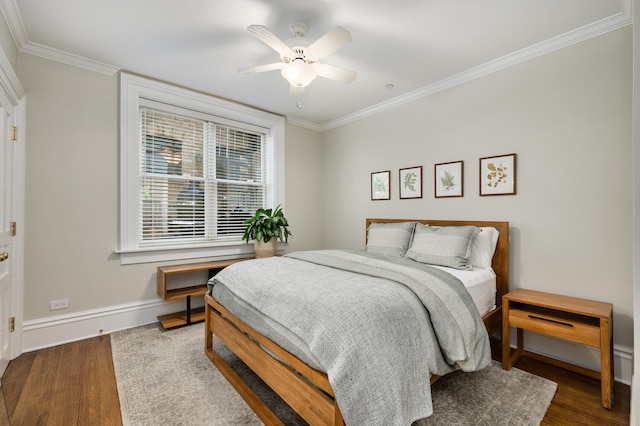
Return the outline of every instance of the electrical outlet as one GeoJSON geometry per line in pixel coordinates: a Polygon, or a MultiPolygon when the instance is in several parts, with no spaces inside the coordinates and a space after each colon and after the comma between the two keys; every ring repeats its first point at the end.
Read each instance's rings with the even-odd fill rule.
{"type": "Polygon", "coordinates": [[[69,299],[62,299],[58,300],[50,301],[50,310],[52,311],[54,310],[65,309],[69,307],[69,299]]]}

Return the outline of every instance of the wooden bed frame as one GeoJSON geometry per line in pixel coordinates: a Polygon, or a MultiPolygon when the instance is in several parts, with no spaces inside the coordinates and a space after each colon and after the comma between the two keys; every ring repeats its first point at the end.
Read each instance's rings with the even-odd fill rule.
{"type": "MultiPolygon", "coordinates": [[[[257,332],[228,311],[208,294],[205,298],[205,352],[208,357],[233,386],[266,425],[284,425],[267,406],[213,348],[213,338],[214,334],[306,421],[312,425],[345,425],[332,389],[326,374],[310,367],[269,339],[257,332]],[[281,359],[281,362],[263,349],[263,347],[281,359]]],[[[410,221],[439,226],[454,226],[473,225],[481,227],[495,227],[500,233],[492,263],[493,268],[497,276],[496,308],[482,317],[490,336],[501,329],[502,315],[501,305],[502,296],[508,292],[509,272],[509,222],[480,221],[413,220],[409,219],[366,219],[366,229],[373,223],[405,222],[410,221]]]]}

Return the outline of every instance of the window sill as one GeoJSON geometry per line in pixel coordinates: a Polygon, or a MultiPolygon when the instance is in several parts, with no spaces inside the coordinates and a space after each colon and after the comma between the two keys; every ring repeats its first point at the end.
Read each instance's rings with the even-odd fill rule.
{"type": "Polygon", "coordinates": [[[120,255],[120,264],[125,265],[156,262],[165,262],[190,259],[193,260],[201,258],[236,258],[249,257],[254,255],[254,251],[253,244],[248,244],[243,241],[235,243],[227,243],[223,245],[211,246],[199,246],[175,248],[165,248],[153,247],[138,249],[128,249],[114,250],[115,253],[120,255]]]}

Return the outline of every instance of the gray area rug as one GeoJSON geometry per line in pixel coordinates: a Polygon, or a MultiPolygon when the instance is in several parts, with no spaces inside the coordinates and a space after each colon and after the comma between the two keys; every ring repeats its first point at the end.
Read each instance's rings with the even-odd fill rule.
{"type": "MultiPolygon", "coordinates": [[[[111,340],[114,364],[124,426],[135,425],[207,425],[226,426],[263,424],[204,354],[204,323],[166,331],[163,331],[158,323],[112,333],[111,340]]],[[[456,372],[443,377],[432,386],[434,413],[431,417],[417,421],[413,426],[437,425],[536,425],[540,423],[557,389],[557,385],[551,381],[514,368],[507,372],[496,362],[480,372],[468,373],[456,372]]],[[[286,425],[305,425],[304,421],[294,412],[239,360],[215,338],[217,350],[258,394],[286,425]]]]}

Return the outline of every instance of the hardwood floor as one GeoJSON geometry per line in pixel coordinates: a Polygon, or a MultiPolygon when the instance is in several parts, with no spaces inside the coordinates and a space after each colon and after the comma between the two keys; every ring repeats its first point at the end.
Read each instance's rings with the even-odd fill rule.
{"type": "MultiPolygon", "coordinates": [[[[118,426],[122,425],[109,336],[102,336],[24,354],[11,361],[2,379],[2,385],[12,426],[24,426],[45,425],[49,426],[92,425],[118,426]]],[[[524,356],[515,367],[549,379],[558,383],[558,390],[541,425],[630,425],[630,387],[616,383],[614,390],[615,403],[611,411],[600,406],[600,381],[524,356]]],[[[498,348],[494,353],[494,359],[499,359],[500,353],[498,348]]]]}
{"type": "Polygon", "coordinates": [[[45,425],[50,426],[91,425],[120,426],[122,422],[111,352],[110,337],[107,335],[23,354],[11,361],[2,379],[2,387],[4,391],[11,426],[26,426],[45,425]]]}
{"type": "Polygon", "coordinates": [[[558,383],[558,389],[541,425],[630,425],[630,387],[619,383],[614,383],[614,394],[615,400],[611,411],[601,406],[600,381],[526,357],[523,357],[515,366],[515,367],[549,379],[558,383]]]}

